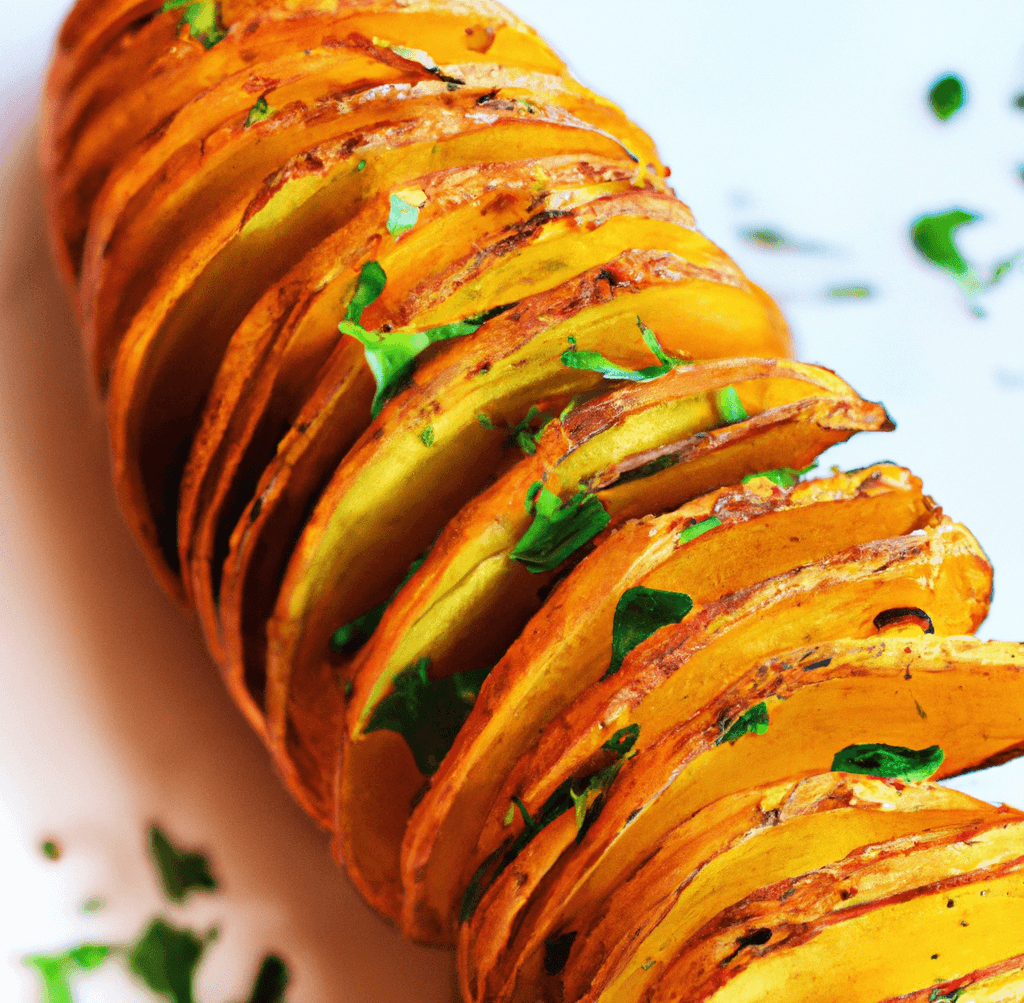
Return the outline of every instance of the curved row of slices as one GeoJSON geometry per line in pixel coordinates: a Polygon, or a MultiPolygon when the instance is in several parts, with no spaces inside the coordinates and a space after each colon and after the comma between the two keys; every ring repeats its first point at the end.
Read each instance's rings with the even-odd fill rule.
{"type": "Polygon", "coordinates": [[[97,386],[107,401],[117,489],[126,517],[165,588],[195,609],[228,685],[302,805],[327,829],[360,891],[418,941],[459,944],[460,981],[467,1001],[712,999],[1011,1000],[1024,979],[1024,816],[927,783],[1024,752],[1024,648],[973,639],[991,597],[991,569],[970,532],[942,515],[910,472],[890,463],[805,481],[819,453],[859,432],[892,429],[888,415],[826,369],[795,362],[779,310],[702,234],[669,187],[652,142],[613,105],[582,87],[536,33],[488,0],[80,0],[63,27],[49,80],[41,132],[55,248],[81,319],[97,386]]]}

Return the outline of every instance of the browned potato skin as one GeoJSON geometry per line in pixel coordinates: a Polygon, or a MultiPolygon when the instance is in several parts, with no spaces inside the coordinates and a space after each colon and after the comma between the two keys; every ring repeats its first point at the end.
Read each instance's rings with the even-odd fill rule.
{"type": "MultiPolygon", "coordinates": [[[[861,430],[890,430],[889,416],[827,372],[780,361],[793,351],[780,311],[696,226],[670,188],[652,141],[614,105],[586,90],[534,31],[492,0],[223,0],[215,6],[223,36],[205,45],[162,0],[79,0],[60,33],[42,108],[41,149],[54,254],[80,319],[95,381],[107,404],[118,498],[152,568],[170,595],[194,608],[228,687],[302,805],[336,837],[337,851],[368,898],[418,940],[475,944],[480,977],[463,982],[474,998],[534,999],[533,983],[509,981],[511,927],[533,888],[496,885],[511,890],[488,918],[457,931],[452,908],[478,861],[508,836],[492,811],[471,821],[476,856],[458,859],[440,834],[449,804],[420,777],[400,735],[373,732],[374,754],[361,727],[400,671],[403,639],[432,602],[432,588],[489,522],[514,508],[509,543],[523,531],[522,490],[540,478],[566,499],[580,485],[595,494],[613,523],[590,547],[627,565],[658,512],[709,512],[725,486],[770,467],[804,467],[825,448],[861,430]],[[372,417],[373,382],[360,345],[337,332],[365,263],[387,262],[388,285],[362,317],[367,330],[420,330],[508,306],[474,333],[428,349],[400,393],[372,417]],[[613,383],[560,362],[570,339],[628,369],[653,365],[635,321],[642,318],[676,360],[700,359],[737,390],[750,418],[659,437],[659,409],[701,391],[685,368],[653,383],[613,383]],[[374,639],[354,661],[329,652],[332,631],[392,594],[410,560],[441,533],[437,554],[401,592],[374,639]],[[477,425],[476,414],[515,427],[533,403],[555,413],[578,394],[589,401],[547,431],[534,458],[477,425]],[[414,230],[398,236],[387,231],[391,196],[414,189],[427,198],[414,230]],[[601,435],[622,446],[606,464],[572,465],[601,435]],[[664,456],[680,461],[643,481],[620,477],[664,456]],[[654,436],[635,445],[630,420],[650,413],[654,436]],[[381,797],[374,755],[381,755],[397,788],[381,797]],[[387,802],[391,819],[369,809],[387,802]]],[[[613,686],[588,679],[538,721],[537,740],[499,780],[534,808],[567,771],[586,769],[600,724],[624,723],[670,678],[685,678],[690,619],[634,649],[613,686]],[[572,741],[551,739],[552,714],[572,741]]],[[[852,535],[894,598],[925,606],[921,554],[947,525],[915,481],[904,513],[873,509],[852,535]],[[925,528],[925,534],[886,546],[872,540],[925,528]]],[[[937,631],[973,631],[987,606],[990,568],[966,535],[927,573],[950,584],[932,611],[937,631]]],[[[506,587],[504,619],[475,606],[467,638],[497,626],[487,658],[499,659],[525,621],[586,600],[567,583],[542,596],[566,567],[506,587]]],[[[724,616],[760,589],[814,595],[807,573],[751,561],[750,580],[709,573],[691,622],[724,616]]],[[[709,975],[718,951],[707,938],[681,947],[669,974],[651,982],[655,998],[732,990],[709,975]]],[[[572,815],[559,819],[523,852],[536,874],[565,872],[574,831],[572,815]]],[[[943,983],[952,992],[969,983],[998,1000],[1022,979],[1019,956],[943,983]]],[[[507,673],[496,673],[460,743],[466,746],[483,716],[513,712],[507,673]]],[[[637,746],[672,771],[685,751],[653,740],[670,725],[662,707],[637,746]]],[[[512,646],[526,674],[537,648],[526,633],[512,646]]],[[[459,743],[437,779],[461,784],[459,743]]],[[[802,901],[824,909],[825,887],[810,880],[802,901]]],[[[734,491],[779,502],[769,481],[734,491]]],[[[631,579],[609,573],[586,586],[604,592],[631,579]]],[[[894,854],[891,875],[897,884],[911,867],[894,854]]],[[[777,966],[788,947],[752,953],[777,966]]],[[[683,590],[668,571],[643,580],[683,590]]],[[[469,667],[441,656],[436,675],[469,667]]],[[[626,792],[637,771],[633,762],[615,782],[626,792]]],[[[871,623],[850,623],[856,638],[872,637],[871,623]]],[[[562,987],[582,985],[570,964],[562,987]]],[[[902,999],[933,999],[931,985],[902,999]]],[[[1002,754],[1024,751],[1024,734],[1002,754]]],[[[915,631],[914,616],[891,630],[915,631]]],[[[763,909],[782,916],[785,900],[763,909]]]]}

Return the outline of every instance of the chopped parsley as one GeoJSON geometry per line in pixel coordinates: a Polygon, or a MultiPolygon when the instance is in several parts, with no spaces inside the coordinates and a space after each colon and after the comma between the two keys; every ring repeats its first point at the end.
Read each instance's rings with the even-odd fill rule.
{"type": "Polygon", "coordinates": [[[949,74],[935,81],[929,92],[929,102],[932,110],[937,118],[942,121],[947,121],[963,107],[967,100],[967,91],[963,80],[955,74],[949,74]]]}
{"type": "Polygon", "coordinates": [[[44,1003],[73,1003],[72,986],[73,977],[79,973],[96,969],[107,959],[111,949],[108,945],[84,944],[60,954],[50,955],[38,954],[23,958],[25,964],[37,972],[43,982],[44,1003]]]}
{"type": "MultiPolygon", "coordinates": [[[[640,725],[634,724],[618,731],[601,748],[617,757],[608,766],[583,779],[577,780],[571,777],[561,783],[543,804],[535,819],[517,796],[512,799],[512,807],[520,810],[524,823],[524,830],[520,835],[491,854],[476,871],[468,885],[461,906],[459,923],[464,923],[471,919],[484,894],[537,834],[568,811],[575,811],[577,826],[576,844],[580,843],[599,814],[606,800],[608,790],[627,759],[636,753],[632,751],[640,732],[640,725]]],[[[511,818],[506,814],[507,824],[511,824],[511,818]]]]}
{"type": "Polygon", "coordinates": [[[655,590],[641,586],[629,589],[621,596],[614,613],[612,640],[612,658],[604,679],[619,672],[626,655],[662,627],[680,622],[693,608],[692,598],[684,593],[655,590]]]}
{"type": "Polygon", "coordinates": [[[397,239],[404,233],[412,229],[416,224],[420,211],[427,202],[427,197],[421,190],[409,190],[390,195],[390,212],[386,227],[389,233],[397,239]]]}
{"type": "MultiPolygon", "coordinates": [[[[389,598],[349,623],[344,625],[336,630],[329,641],[330,649],[337,654],[354,654],[373,634],[387,609],[407,583],[425,562],[432,548],[428,549],[412,562],[404,578],[389,598]]],[[[425,445],[433,445],[433,434],[429,443],[420,435],[425,445]]],[[[350,694],[346,686],[346,696],[350,694]]]]}
{"type": "Polygon", "coordinates": [[[726,729],[716,742],[716,746],[727,742],[734,743],[747,734],[765,735],[769,727],[769,716],[766,702],[761,702],[748,710],[739,717],[726,729]]]}
{"type": "Polygon", "coordinates": [[[533,521],[510,555],[511,559],[519,561],[532,573],[541,573],[553,570],[606,527],[612,521],[610,516],[596,496],[585,491],[579,491],[564,503],[538,481],[533,484],[528,492],[525,505],[527,513],[534,516],[533,521]]]}
{"type": "Polygon", "coordinates": [[[432,425],[428,425],[420,434],[420,438],[423,444],[428,448],[433,447],[435,440],[435,433],[432,425]]]}
{"type": "Polygon", "coordinates": [[[616,486],[647,478],[675,466],[681,461],[678,454],[669,453],[661,456],[654,460],[621,474],[615,483],[616,486]]]}
{"type": "Polygon", "coordinates": [[[647,971],[651,969],[656,963],[653,958],[648,958],[641,966],[641,970],[647,971]]]}
{"type": "MultiPolygon", "coordinates": [[[[911,238],[916,250],[933,265],[946,271],[958,282],[970,301],[976,295],[993,287],[1014,267],[1021,254],[1016,254],[996,264],[987,280],[980,277],[974,266],[965,259],[956,244],[956,234],[960,227],[979,221],[982,216],[958,207],[941,213],[923,215],[914,221],[911,228],[911,238]]],[[[971,311],[980,317],[984,313],[972,302],[971,311]]]]}
{"type": "Polygon", "coordinates": [[[194,992],[195,972],[205,950],[218,936],[217,928],[213,928],[200,937],[190,929],[175,927],[158,916],[151,924],[139,940],[129,949],[128,960],[130,969],[152,992],[165,996],[173,1003],[195,1003],[194,992]]]}
{"type": "Polygon", "coordinates": [[[103,909],[105,905],[105,901],[101,898],[95,896],[88,899],[82,903],[81,908],[82,912],[91,913],[99,911],[103,909]]]}
{"type": "Polygon", "coordinates": [[[510,308],[510,305],[501,306],[467,319],[422,331],[400,331],[392,332],[368,331],[360,324],[364,310],[379,298],[386,284],[386,274],[377,261],[371,261],[363,265],[352,300],[347,308],[345,320],[339,324],[340,333],[354,337],[363,344],[367,363],[376,380],[377,388],[371,407],[373,418],[379,414],[385,403],[407,386],[414,370],[416,357],[433,343],[473,333],[488,320],[510,308]]]}
{"type": "Polygon", "coordinates": [[[356,170],[360,172],[364,171],[367,165],[367,160],[363,159],[358,162],[356,170]]]}
{"type": "Polygon", "coordinates": [[[817,468],[818,464],[816,462],[801,470],[789,467],[779,468],[749,475],[743,478],[743,485],[755,479],[762,478],[766,479],[777,486],[786,489],[794,487],[799,481],[802,476],[817,468]]]}
{"type": "Polygon", "coordinates": [[[428,675],[430,658],[422,658],[394,678],[394,691],[378,703],[365,729],[367,733],[382,730],[394,731],[404,737],[422,774],[430,777],[436,772],[472,709],[490,668],[477,669],[440,679],[431,680],[428,675]]]}
{"type": "Polygon", "coordinates": [[[243,129],[248,129],[252,126],[269,118],[273,111],[268,104],[265,96],[261,96],[250,110],[243,124],[243,129]]]}
{"type": "Polygon", "coordinates": [[[925,780],[934,775],[944,761],[944,752],[940,747],[934,746],[917,751],[902,747],[880,744],[850,745],[836,754],[831,767],[832,772],[843,772],[904,780],[908,782],[925,780]]]}
{"type": "Polygon", "coordinates": [[[62,851],[58,843],[54,840],[46,840],[40,844],[40,851],[44,857],[52,861],[58,860],[61,856],[62,851]]]}
{"type": "Polygon", "coordinates": [[[264,958],[258,971],[250,994],[246,1003],[283,1003],[286,989],[289,982],[289,975],[287,967],[279,956],[272,954],[267,954],[264,958]]]}
{"type": "Polygon", "coordinates": [[[678,537],[678,544],[681,545],[689,543],[706,533],[722,525],[721,520],[716,517],[710,517],[700,522],[695,522],[683,530],[678,537]]]}
{"type": "Polygon", "coordinates": [[[937,988],[929,995],[929,1003],[957,1003],[957,1002],[968,986],[962,986],[958,988],[947,992],[937,988]]]}
{"type": "Polygon", "coordinates": [[[730,385],[715,393],[715,403],[721,419],[724,423],[729,424],[747,420],[749,417],[734,386],[730,385]]]}
{"type": "Polygon", "coordinates": [[[638,370],[631,370],[616,365],[599,353],[591,351],[580,351],[577,347],[576,339],[570,336],[568,340],[570,347],[561,356],[562,364],[573,369],[596,372],[610,380],[624,380],[636,382],[647,382],[666,375],[678,366],[692,364],[690,360],[679,359],[668,355],[662,347],[653,331],[649,328],[637,316],[637,324],[646,345],[662,364],[638,370]]]}
{"type": "Polygon", "coordinates": [[[160,12],[184,8],[182,17],[178,25],[187,24],[191,34],[207,51],[227,36],[227,30],[222,26],[220,4],[214,0],[165,0],[160,12]]]}
{"type": "MultiPolygon", "coordinates": [[[[553,416],[541,411],[537,405],[532,405],[521,421],[514,426],[508,426],[509,436],[505,443],[506,447],[517,446],[527,455],[535,455],[537,448],[537,444],[541,435],[548,424],[553,420],[553,416]],[[534,428],[533,422],[539,418],[541,423],[534,428]]],[[[479,414],[477,418],[480,425],[488,430],[495,431],[500,430],[486,414],[479,414]]],[[[571,405],[563,412],[563,416],[571,409],[571,405]]]]}
{"type": "Polygon", "coordinates": [[[874,297],[874,291],[872,287],[865,284],[849,284],[830,287],[827,292],[828,297],[834,299],[867,299],[874,297]]]}
{"type": "Polygon", "coordinates": [[[203,854],[178,849],[157,826],[153,825],[148,832],[148,844],[151,856],[157,868],[163,889],[170,899],[180,903],[186,900],[190,892],[195,890],[212,891],[217,889],[217,883],[210,871],[207,859],[203,854]]]}

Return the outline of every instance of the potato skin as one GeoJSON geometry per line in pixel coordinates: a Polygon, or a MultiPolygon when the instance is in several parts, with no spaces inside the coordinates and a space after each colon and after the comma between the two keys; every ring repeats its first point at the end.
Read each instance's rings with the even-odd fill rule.
{"type": "MultiPolygon", "coordinates": [[[[779,309],[704,235],[669,186],[653,142],[612,103],[584,88],[538,34],[492,0],[206,0],[165,11],[160,0],[79,0],[60,33],[43,101],[41,145],[54,254],[80,319],[95,384],[106,402],[118,499],[148,561],[169,595],[194,609],[227,685],[302,806],[334,836],[335,852],[367,899],[417,941],[457,945],[466,1000],[745,999],[763,976],[786,998],[806,998],[823,956],[862,953],[864,929],[898,937],[901,923],[967,956],[928,904],[960,885],[994,892],[968,910],[977,930],[995,931],[1020,919],[1004,892],[1018,877],[1019,817],[928,786],[827,773],[829,741],[946,742],[944,776],[1024,752],[1024,718],[999,694],[1019,691],[1021,645],[982,646],[970,636],[988,611],[992,570],[970,532],[945,518],[910,472],[891,465],[800,483],[820,452],[858,432],[891,430],[889,415],[827,370],[789,361],[793,346],[779,309]],[[698,930],[680,922],[662,860],[719,867],[740,843],[752,873],[791,838],[752,809],[785,790],[817,793],[792,816],[813,817],[813,870],[749,887],[736,876],[698,930]],[[430,778],[396,719],[495,664],[430,778]],[[693,611],[650,632],[605,679],[622,594],[639,587],[689,595],[693,611]],[[757,734],[722,737],[763,703],[768,722],[816,721],[814,739],[787,745],[757,734]],[[572,524],[577,508],[598,517],[548,566],[522,560],[524,544],[572,524]],[[851,919],[835,889],[846,879],[889,888],[851,919]],[[877,822],[893,790],[908,791],[897,825],[877,822]],[[957,864],[987,839],[992,852],[971,870],[957,864]],[[666,956],[639,956],[666,930],[666,956]],[[652,880],[647,897],[628,892],[641,872],[652,880]],[[694,772],[708,789],[688,794],[694,772]]],[[[1022,977],[1008,940],[974,933],[976,968],[937,973],[951,997],[969,984],[997,999],[1022,977]]],[[[911,951],[891,979],[865,970],[843,999],[922,998],[927,965],[911,951]]]]}

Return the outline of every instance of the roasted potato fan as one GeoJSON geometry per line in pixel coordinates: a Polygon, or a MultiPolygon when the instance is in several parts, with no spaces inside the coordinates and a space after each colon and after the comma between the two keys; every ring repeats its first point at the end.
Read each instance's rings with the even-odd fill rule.
{"type": "Polygon", "coordinates": [[[79,315],[96,388],[106,401],[118,494],[127,519],[166,591],[195,609],[225,681],[300,803],[333,835],[338,855],[367,899],[417,941],[456,945],[466,1001],[842,1000],[851,1003],[1020,999],[1024,988],[1024,815],[929,783],[1024,752],[1024,645],[975,640],[991,596],[991,567],[970,532],[943,514],[910,471],[890,463],[804,480],[820,453],[858,432],[891,430],[890,417],[828,370],[790,360],[791,342],[779,310],[694,224],[650,141],[617,107],[582,87],[538,35],[491,0],[80,0],[64,23],[48,81],[41,134],[55,256],[79,315]]]}

